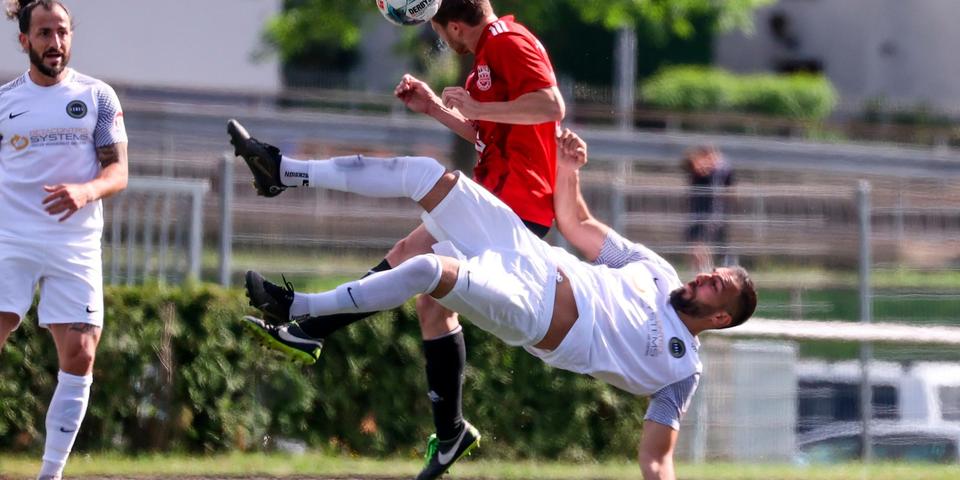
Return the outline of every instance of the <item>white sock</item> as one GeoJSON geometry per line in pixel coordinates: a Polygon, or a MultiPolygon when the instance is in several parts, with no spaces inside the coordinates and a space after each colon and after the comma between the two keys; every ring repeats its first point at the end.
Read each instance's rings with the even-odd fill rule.
{"type": "Polygon", "coordinates": [[[82,376],[73,375],[60,371],[58,375],[58,384],[48,408],[46,419],[46,438],[40,477],[48,477],[59,478],[66,463],[77,435],[78,430],[85,415],[93,379],[92,375],[82,376]]]}
{"type": "Polygon", "coordinates": [[[412,258],[390,270],[377,273],[361,279],[343,284],[333,290],[316,294],[295,294],[294,303],[300,302],[307,304],[310,316],[319,316],[343,313],[374,312],[397,307],[416,294],[432,292],[438,285],[442,271],[442,266],[438,256],[431,254],[424,254],[412,258]]]}
{"type": "Polygon", "coordinates": [[[425,157],[407,157],[377,158],[354,155],[323,160],[298,160],[284,156],[281,161],[280,170],[284,184],[288,186],[313,186],[355,193],[366,196],[383,198],[406,197],[419,201],[429,192],[446,171],[436,160],[425,157]]]}

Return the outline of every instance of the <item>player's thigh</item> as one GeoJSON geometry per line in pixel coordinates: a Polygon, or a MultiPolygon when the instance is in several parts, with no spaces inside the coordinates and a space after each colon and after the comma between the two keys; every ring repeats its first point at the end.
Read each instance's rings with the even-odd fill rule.
{"type": "Polygon", "coordinates": [[[39,324],[44,327],[57,324],[71,324],[80,323],[102,327],[104,315],[101,253],[99,247],[61,247],[48,249],[50,259],[40,284],[40,300],[38,308],[39,324]]]}
{"type": "Polygon", "coordinates": [[[417,255],[425,254],[431,252],[431,247],[436,241],[423,224],[421,224],[404,238],[396,243],[387,254],[386,259],[391,266],[396,266],[417,255]]]}
{"type": "Polygon", "coordinates": [[[8,335],[19,326],[30,307],[32,303],[36,287],[43,269],[42,259],[43,255],[38,249],[32,246],[11,243],[0,240],[0,310],[3,314],[0,320],[0,329],[5,330],[8,335]]]}
{"type": "Polygon", "coordinates": [[[521,251],[533,249],[533,244],[541,241],[530,232],[519,217],[504,203],[480,185],[460,174],[455,186],[437,207],[421,216],[429,232],[439,241],[450,241],[468,257],[478,256],[488,249],[521,251]]]}
{"type": "Polygon", "coordinates": [[[439,302],[445,307],[458,312],[474,324],[511,345],[534,345],[546,334],[552,314],[556,277],[556,272],[537,257],[522,255],[516,252],[501,252],[487,251],[483,255],[461,262],[455,286],[449,294],[439,298],[439,302]]]}
{"type": "Polygon", "coordinates": [[[8,312],[0,312],[0,350],[4,346],[11,333],[19,326],[20,318],[18,315],[8,312]]]}

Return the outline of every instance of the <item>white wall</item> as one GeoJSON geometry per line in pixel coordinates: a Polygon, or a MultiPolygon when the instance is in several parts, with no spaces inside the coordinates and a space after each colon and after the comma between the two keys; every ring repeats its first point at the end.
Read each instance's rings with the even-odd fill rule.
{"type": "MultiPolygon", "coordinates": [[[[270,92],[276,91],[282,86],[277,55],[254,61],[253,57],[261,48],[260,39],[266,19],[281,9],[281,0],[65,0],[66,5],[71,9],[76,27],[71,65],[79,71],[116,83],[169,87],[208,88],[270,92]]],[[[4,81],[27,69],[28,60],[17,44],[17,24],[3,19],[0,23],[0,73],[4,81]]]]}
{"type": "Polygon", "coordinates": [[[760,10],[755,17],[756,31],[753,35],[731,34],[720,37],[715,45],[715,64],[741,72],[771,71],[780,59],[818,59],[823,63],[824,71],[840,91],[845,105],[856,108],[869,98],[879,96],[905,106],[925,103],[947,111],[960,112],[960,57],[957,50],[960,45],[960,0],[781,0],[774,5],[760,10]],[[790,19],[791,31],[799,42],[793,50],[774,39],[768,22],[774,12],[783,12],[790,19]]]}

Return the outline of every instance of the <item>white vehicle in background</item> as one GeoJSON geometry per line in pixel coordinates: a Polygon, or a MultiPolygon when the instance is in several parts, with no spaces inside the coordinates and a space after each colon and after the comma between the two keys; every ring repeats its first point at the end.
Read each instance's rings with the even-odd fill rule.
{"type": "MultiPolygon", "coordinates": [[[[917,425],[900,422],[880,421],[872,424],[870,434],[873,459],[882,462],[914,462],[960,464],[960,425],[954,423],[935,425],[917,425]]],[[[843,463],[861,460],[863,442],[862,425],[858,422],[845,422],[824,427],[798,436],[797,445],[799,452],[796,461],[801,464],[822,463],[843,463]]]]}
{"type": "MultiPolygon", "coordinates": [[[[893,362],[876,361],[870,364],[869,371],[873,402],[873,419],[878,420],[889,420],[912,424],[926,424],[955,423],[960,426],[960,364],[941,362],[921,362],[905,365],[893,362]]],[[[821,361],[800,361],[797,368],[798,408],[798,432],[803,433],[831,423],[860,420],[860,385],[862,378],[860,363],[856,361],[831,362],[821,361]]]]}
{"type": "MultiPolygon", "coordinates": [[[[918,362],[904,365],[893,362],[876,361],[869,364],[873,411],[870,434],[874,453],[878,460],[909,460],[957,463],[960,458],[960,364],[941,362],[918,362]]],[[[862,447],[862,429],[860,407],[861,366],[858,361],[829,362],[823,361],[800,361],[797,366],[797,445],[801,452],[800,462],[847,461],[859,458],[862,447]]]]}

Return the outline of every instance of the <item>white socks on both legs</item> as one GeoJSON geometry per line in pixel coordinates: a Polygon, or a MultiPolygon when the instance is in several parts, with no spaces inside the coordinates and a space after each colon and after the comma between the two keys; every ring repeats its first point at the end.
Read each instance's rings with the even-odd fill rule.
{"type": "Polygon", "coordinates": [[[445,172],[445,168],[434,159],[423,157],[372,158],[359,155],[336,157],[326,160],[312,160],[304,161],[283,156],[280,167],[281,178],[287,186],[303,186],[303,176],[307,176],[309,186],[326,188],[360,194],[366,196],[383,198],[406,197],[419,201],[429,192],[445,172]]]}
{"type": "Polygon", "coordinates": [[[291,308],[291,317],[306,313],[312,316],[319,316],[343,313],[374,312],[397,307],[416,294],[429,293],[436,289],[442,273],[442,265],[438,256],[433,254],[424,254],[412,258],[390,270],[377,273],[359,280],[349,282],[329,291],[316,294],[306,294],[296,293],[291,308]]]}
{"type": "Polygon", "coordinates": [[[71,451],[80,426],[86,412],[93,378],[91,375],[81,377],[60,371],[58,375],[58,384],[48,408],[46,419],[46,439],[42,466],[38,478],[52,478],[59,479],[71,451]]]}

